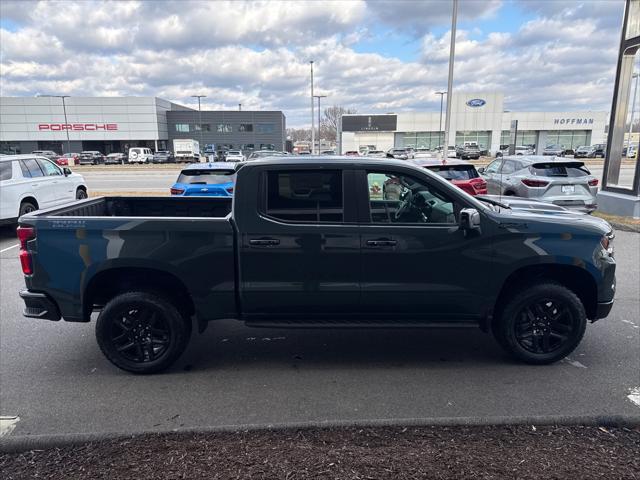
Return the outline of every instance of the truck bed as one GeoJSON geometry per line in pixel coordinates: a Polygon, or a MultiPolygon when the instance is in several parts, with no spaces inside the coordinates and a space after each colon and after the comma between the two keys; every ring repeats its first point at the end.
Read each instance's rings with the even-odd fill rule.
{"type": "Polygon", "coordinates": [[[190,197],[102,197],[78,203],[37,212],[32,215],[40,217],[56,216],[73,217],[189,217],[223,218],[230,214],[232,205],[232,198],[190,197]]]}

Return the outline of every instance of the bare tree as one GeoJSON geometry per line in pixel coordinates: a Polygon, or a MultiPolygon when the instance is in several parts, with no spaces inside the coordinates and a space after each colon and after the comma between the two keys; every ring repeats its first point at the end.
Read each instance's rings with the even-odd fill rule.
{"type": "Polygon", "coordinates": [[[324,115],[321,121],[320,130],[320,137],[329,140],[335,140],[340,119],[343,114],[352,114],[357,113],[357,110],[345,108],[341,106],[335,106],[335,105],[324,109],[324,115]]]}
{"type": "Polygon", "coordinates": [[[305,141],[311,141],[311,129],[299,128],[300,129],[294,128],[287,128],[286,132],[288,138],[289,136],[292,142],[305,141]]]}

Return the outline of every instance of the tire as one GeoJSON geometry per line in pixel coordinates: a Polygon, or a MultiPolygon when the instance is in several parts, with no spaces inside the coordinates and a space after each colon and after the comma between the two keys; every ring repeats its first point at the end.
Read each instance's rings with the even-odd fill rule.
{"type": "Polygon", "coordinates": [[[574,292],[559,284],[551,282],[543,282],[528,285],[512,296],[498,315],[493,326],[494,336],[503,349],[515,358],[526,363],[540,365],[553,363],[564,358],[576,348],[584,336],[587,320],[583,304],[574,292]],[[555,321],[551,316],[556,316],[555,321]]]}
{"type": "Polygon", "coordinates": [[[137,374],[148,374],[160,372],[171,366],[185,350],[191,333],[191,320],[181,315],[175,305],[159,294],[141,291],[132,291],[115,296],[105,306],[98,318],[96,325],[96,337],[99,347],[108,360],[120,369],[137,374]]]}
{"type": "Polygon", "coordinates": [[[25,214],[30,213],[37,210],[37,205],[29,201],[23,201],[20,206],[19,212],[19,216],[21,216],[25,214]]]}
{"type": "Polygon", "coordinates": [[[88,198],[87,192],[82,188],[78,188],[76,192],[76,199],[79,200],[85,199],[88,198]]]}

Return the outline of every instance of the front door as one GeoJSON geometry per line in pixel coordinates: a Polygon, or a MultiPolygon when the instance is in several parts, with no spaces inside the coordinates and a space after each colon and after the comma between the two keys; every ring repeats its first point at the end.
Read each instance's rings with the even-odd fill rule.
{"type": "Polygon", "coordinates": [[[56,196],[54,200],[55,204],[66,203],[75,200],[75,186],[72,180],[65,176],[62,170],[52,162],[44,159],[38,159],[41,168],[55,192],[56,196]]]}
{"type": "Polygon", "coordinates": [[[482,176],[487,183],[487,193],[494,195],[500,194],[502,190],[502,186],[500,180],[500,169],[503,159],[499,158],[492,162],[486,167],[482,173],[482,176]]]}
{"type": "Polygon", "coordinates": [[[455,195],[437,181],[397,170],[380,169],[375,171],[359,172],[360,181],[369,192],[369,213],[362,220],[361,240],[362,250],[362,310],[377,320],[396,321],[420,319],[428,321],[449,320],[476,320],[484,313],[485,299],[483,293],[491,257],[491,246],[487,236],[473,232],[467,234],[458,227],[458,216],[461,208],[467,207],[464,197],[455,195]]]}
{"type": "Polygon", "coordinates": [[[356,202],[349,199],[353,193],[354,176],[351,172],[338,169],[285,169],[281,167],[262,173],[259,182],[259,210],[256,221],[243,226],[240,250],[241,306],[243,317],[248,321],[264,319],[279,321],[290,319],[294,321],[346,317],[358,309],[360,297],[360,242],[356,211],[356,202]]]}

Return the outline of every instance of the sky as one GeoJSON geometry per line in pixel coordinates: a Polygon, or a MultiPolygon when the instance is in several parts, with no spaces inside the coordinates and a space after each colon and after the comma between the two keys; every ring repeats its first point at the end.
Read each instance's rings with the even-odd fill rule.
{"type": "MultiPolygon", "coordinates": [[[[446,89],[451,28],[451,2],[447,0],[395,1],[191,1],[23,1],[0,0],[0,95],[5,96],[34,96],[40,94],[62,94],[74,96],[155,96],[198,108],[191,95],[205,95],[203,109],[233,109],[284,110],[288,127],[310,126],[310,60],[314,61],[315,94],[327,95],[324,105],[338,105],[365,113],[439,111],[439,98],[434,92],[446,89]]],[[[503,91],[506,109],[524,111],[610,110],[624,0],[459,0],[453,90],[471,92],[503,91]]]]}

